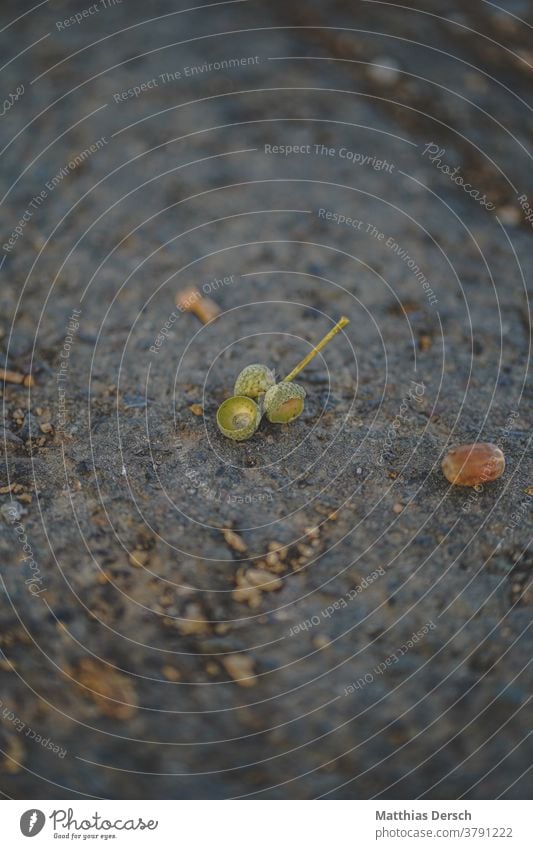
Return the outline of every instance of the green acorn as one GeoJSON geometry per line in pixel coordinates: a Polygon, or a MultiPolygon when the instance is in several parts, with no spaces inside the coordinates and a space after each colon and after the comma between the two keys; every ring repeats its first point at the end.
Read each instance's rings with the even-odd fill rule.
{"type": "Polygon", "coordinates": [[[253,364],[245,368],[239,375],[235,384],[235,395],[224,402],[217,411],[217,424],[223,435],[236,441],[246,440],[252,436],[259,426],[263,410],[271,423],[289,423],[298,417],[303,410],[306,393],[302,386],[291,382],[313,358],[349,323],[349,319],[343,316],[309,353],[298,363],[282,382],[276,385],[273,371],[260,364],[253,364]],[[257,404],[252,398],[259,399],[257,404]]]}
{"type": "Polygon", "coordinates": [[[306,393],[303,387],[298,384],[285,382],[281,382],[267,390],[263,402],[263,406],[268,420],[273,423],[289,423],[298,417],[303,411],[306,393]]]}
{"type": "Polygon", "coordinates": [[[243,396],[236,395],[228,399],[222,403],[217,412],[217,424],[222,434],[231,439],[237,441],[245,440],[251,437],[257,429],[261,420],[261,411],[258,405],[250,398],[243,396]]]}
{"type": "Polygon", "coordinates": [[[264,393],[275,384],[275,379],[273,371],[266,366],[261,364],[251,364],[243,369],[238,376],[235,383],[234,390],[235,395],[240,396],[246,396],[252,398],[257,398],[264,393]]]}

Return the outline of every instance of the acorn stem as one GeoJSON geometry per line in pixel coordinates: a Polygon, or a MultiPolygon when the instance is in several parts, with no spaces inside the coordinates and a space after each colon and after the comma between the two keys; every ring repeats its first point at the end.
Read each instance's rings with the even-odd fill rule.
{"type": "Polygon", "coordinates": [[[349,319],[343,316],[337,323],[323,338],[295,367],[284,379],[283,382],[291,382],[300,372],[333,338],[337,333],[349,323],[349,319]]]}

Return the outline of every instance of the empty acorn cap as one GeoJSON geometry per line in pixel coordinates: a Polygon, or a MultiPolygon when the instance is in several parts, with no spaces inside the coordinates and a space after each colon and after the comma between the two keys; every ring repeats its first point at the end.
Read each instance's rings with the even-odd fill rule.
{"type": "Polygon", "coordinates": [[[264,410],[269,421],[273,423],[287,423],[295,419],[300,415],[304,408],[305,390],[299,385],[292,382],[282,382],[272,387],[266,393],[263,402],[264,410]]]}
{"type": "Polygon", "coordinates": [[[249,438],[254,434],[258,427],[261,419],[261,412],[259,406],[250,398],[243,396],[233,396],[222,403],[217,412],[217,424],[221,433],[227,437],[236,441],[241,441],[249,438]]]}
{"type": "Polygon", "coordinates": [[[260,364],[251,364],[243,369],[238,376],[234,388],[235,395],[244,396],[255,398],[264,393],[275,384],[275,379],[274,374],[267,366],[260,364]]]}

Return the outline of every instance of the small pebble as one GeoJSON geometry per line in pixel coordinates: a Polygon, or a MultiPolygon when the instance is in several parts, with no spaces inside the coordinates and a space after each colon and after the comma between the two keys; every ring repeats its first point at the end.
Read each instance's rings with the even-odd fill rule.
{"type": "Polygon", "coordinates": [[[454,485],[474,487],[496,480],[502,475],[505,469],[505,456],[499,447],[491,443],[474,443],[457,446],[447,453],[442,462],[442,471],[449,482],[454,485]]]}
{"type": "Polygon", "coordinates": [[[369,74],[375,82],[382,84],[393,84],[400,78],[400,67],[397,61],[393,58],[384,56],[374,58],[373,63],[369,68],[369,74]]]}

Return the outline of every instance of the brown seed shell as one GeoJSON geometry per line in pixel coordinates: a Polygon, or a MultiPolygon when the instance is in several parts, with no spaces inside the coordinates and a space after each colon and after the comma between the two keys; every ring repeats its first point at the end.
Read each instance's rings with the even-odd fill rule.
{"type": "Polygon", "coordinates": [[[493,481],[501,477],[505,470],[505,456],[499,447],[492,443],[484,443],[480,442],[456,446],[447,453],[442,462],[442,471],[449,482],[454,485],[474,487],[493,481]]]}

